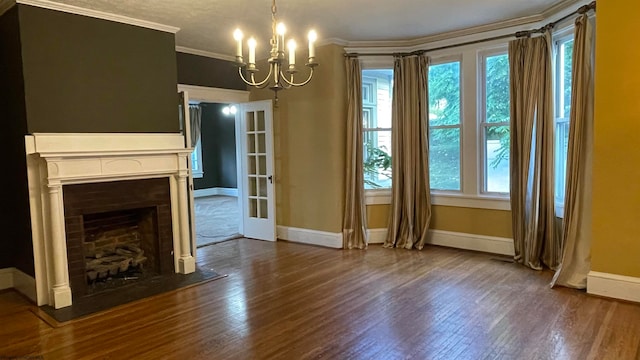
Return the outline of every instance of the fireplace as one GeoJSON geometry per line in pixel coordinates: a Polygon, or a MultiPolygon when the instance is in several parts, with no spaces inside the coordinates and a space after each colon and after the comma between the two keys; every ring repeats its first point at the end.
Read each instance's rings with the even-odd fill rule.
{"type": "Polygon", "coordinates": [[[72,298],[123,285],[135,280],[164,274],[177,273],[187,274],[195,271],[195,240],[190,237],[187,189],[187,159],[192,149],[184,147],[184,137],[180,134],[139,134],[33,134],[25,137],[26,147],[35,271],[36,299],[38,305],[51,305],[57,309],[72,305],[72,298]]]}
{"type": "Polygon", "coordinates": [[[82,296],[116,288],[159,275],[174,273],[170,188],[168,179],[164,178],[153,179],[131,180],[67,185],[63,186],[66,239],[69,277],[73,296],[82,296]]]}

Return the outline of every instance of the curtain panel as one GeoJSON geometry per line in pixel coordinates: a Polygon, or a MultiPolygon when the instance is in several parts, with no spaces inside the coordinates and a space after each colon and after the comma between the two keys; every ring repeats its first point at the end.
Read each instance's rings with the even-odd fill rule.
{"type": "Polygon", "coordinates": [[[190,128],[191,136],[191,147],[195,147],[198,142],[200,138],[201,130],[201,126],[202,108],[198,105],[189,105],[190,128]]]}
{"type": "Polygon", "coordinates": [[[431,206],[429,176],[428,139],[428,58],[423,54],[403,57],[396,57],[394,63],[394,79],[392,109],[392,200],[387,238],[383,246],[387,248],[422,249],[425,243],[431,218],[431,206]]]}
{"type": "Polygon", "coordinates": [[[582,289],[586,288],[587,278],[590,267],[591,229],[590,225],[591,215],[591,188],[593,133],[593,105],[594,87],[593,78],[594,74],[593,59],[593,21],[584,13],[576,19],[575,25],[574,48],[573,53],[570,122],[566,175],[564,217],[562,231],[565,244],[561,264],[555,274],[551,286],[558,285],[582,289]]]}
{"type": "Polygon", "coordinates": [[[366,207],[364,195],[363,156],[363,128],[362,95],[361,64],[358,58],[347,57],[345,60],[347,80],[347,130],[346,153],[345,200],[345,205],[343,219],[343,249],[367,249],[366,218],[366,207]]]}
{"type": "Polygon", "coordinates": [[[552,269],[556,269],[560,261],[562,245],[561,240],[554,236],[554,165],[553,161],[554,135],[553,128],[554,124],[552,94],[551,35],[548,31],[541,37],[517,39],[509,42],[511,120],[510,135],[510,169],[511,183],[510,188],[515,257],[516,261],[534,269],[542,269],[543,264],[552,269]]]}

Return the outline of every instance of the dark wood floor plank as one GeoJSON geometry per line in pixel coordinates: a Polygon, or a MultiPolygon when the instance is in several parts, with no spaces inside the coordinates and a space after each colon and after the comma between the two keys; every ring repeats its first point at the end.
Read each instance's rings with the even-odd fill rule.
{"type": "Polygon", "coordinates": [[[241,239],[199,248],[198,266],[216,271],[228,277],[123,305],[105,312],[54,327],[37,316],[37,309],[14,291],[0,291],[0,357],[41,356],[46,359],[152,358],[157,359],[515,359],[640,359],[640,305],[590,296],[579,290],[548,287],[553,273],[534,271],[492,255],[431,246],[421,252],[382,248],[373,244],[367,251],[344,251],[283,242],[274,243],[241,239]]]}

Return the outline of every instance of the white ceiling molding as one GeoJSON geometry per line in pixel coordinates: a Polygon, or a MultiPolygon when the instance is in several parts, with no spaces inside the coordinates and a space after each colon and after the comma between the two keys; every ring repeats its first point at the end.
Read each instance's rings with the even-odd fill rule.
{"type": "Polygon", "coordinates": [[[111,21],[137,26],[160,31],[176,34],[180,29],[176,27],[128,17],[120,15],[94,10],[45,0],[16,0],[15,2],[19,4],[27,5],[79,15],[111,21]]]}
{"type": "Polygon", "coordinates": [[[201,56],[211,58],[222,60],[231,61],[235,61],[235,57],[230,55],[216,53],[187,47],[181,46],[176,46],[176,51],[178,52],[201,56]]]}
{"type": "Polygon", "coordinates": [[[329,38],[325,39],[319,39],[317,42],[317,46],[322,46],[332,44],[342,46],[347,46],[349,43],[349,41],[343,39],[337,38],[329,38]]]}
{"type": "Polygon", "coordinates": [[[466,42],[489,38],[508,34],[540,27],[549,22],[555,21],[572,12],[582,5],[590,4],[591,0],[566,0],[555,5],[539,14],[472,27],[414,39],[395,41],[351,41],[345,46],[345,51],[363,54],[372,53],[396,53],[409,52],[466,42]]]}
{"type": "Polygon", "coordinates": [[[413,46],[417,46],[455,38],[460,38],[466,36],[514,27],[524,25],[528,25],[538,23],[544,18],[540,14],[513,19],[457,30],[413,39],[403,40],[377,41],[349,41],[347,47],[392,47],[405,50],[413,46]]]}
{"type": "Polygon", "coordinates": [[[4,14],[7,11],[14,5],[16,4],[16,1],[14,0],[0,0],[0,16],[4,14]]]}

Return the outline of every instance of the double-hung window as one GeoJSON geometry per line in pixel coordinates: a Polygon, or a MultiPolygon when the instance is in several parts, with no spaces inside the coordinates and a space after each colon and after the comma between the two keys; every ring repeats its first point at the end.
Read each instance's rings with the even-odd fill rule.
{"type": "Polygon", "coordinates": [[[573,47],[574,41],[572,35],[557,38],[559,39],[555,41],[555,87],[555,144],[554,148],[555,154],[555,184],[554,188],[556,208],[558,215],[562,215],[564,207],[566,175],[567,158],[569,133],[569,118],[571,102],[572,62],[573,47]]]}
{"type": "Polygon", "coordinates": [[[433,64],[429,66],[428,79],[429,112],[428,116],[429,124],[429,170],[431,190],[461,191],[461,96],[460,61],[453,61],[433,64]]]}
{"type": "Polygon", "coordinates": [[[391,160],[391,115],[393,80],[393,69],[364,69],[362,73],[363,121],[363,161],[364,185],[365,189],[373,189],[390,188],[392,175],[391,160]]]}
{"type": "Polygon", "coordinates": [[[481,164],[482,171],[481,178],[481,193],[506,194],[510,193],[510,170],[509,163],[510,141],[510,121],[509,64],[508,55],[504,50],[500,52],[488,52],[481,55],[480,60],[481,69],[480,100],[481,104],[480,113],[480,134],[481,140],[480,144],[481,164]]]}

